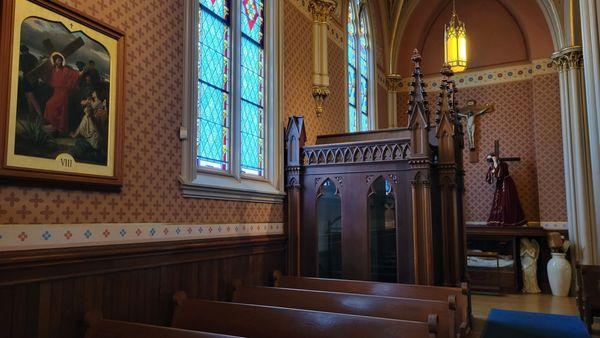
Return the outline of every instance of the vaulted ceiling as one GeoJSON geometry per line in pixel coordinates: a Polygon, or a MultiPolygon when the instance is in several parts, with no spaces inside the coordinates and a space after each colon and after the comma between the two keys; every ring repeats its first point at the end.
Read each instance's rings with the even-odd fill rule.
{"type": "MultiPolygon", "coordinates": [[[[522,62],[549,57],[553,51],[552,37],[543,13],[536,0],[456,0],[456,10],[461,20],[466,23],[469,39],[470,69],[483,68],[522,62]]],[[[410,56],[414,48],[418,48],[423,56],[423,69],[426,74],[438,73],[443,62],[443,36],[444,26],[449,21],[452,8],[452,0],[387,0],[386,6],[390,14],[389,31],[387,35],[392,39],[397,39],[389,45],[397,45],[395,52],[390,52],[391,64],[397,72],[404,76],[410,73],[410,56]]]]}

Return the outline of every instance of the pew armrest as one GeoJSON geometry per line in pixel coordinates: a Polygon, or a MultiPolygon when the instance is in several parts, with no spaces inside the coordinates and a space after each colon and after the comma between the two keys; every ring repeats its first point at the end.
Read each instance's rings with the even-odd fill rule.
{"type": "Polygon", "coordinates": [[[457,333],[457,316],[459,315],[457,311],[457,305],[456,296],[454,295],[449,295],[448,298],[449,321],[449,337],[456,337],[457,333]]]}
{"type": "Polygon", "coordinates": [[[282,276],[282,272],[278,270],[273,271],[274,285],[275,287],[279,287],[279,283],[280,279],[282,276]]]}
{"type": "Polygon", "coordinates": [[[438,328],[438,316],[435,314],[430,314],[427,321],[428,327],[428,334],[429,338],[437,338],[438,328]]]}
{"type": "Polygon", "coordinates": [[[177,305],[181,305],[187,298],[187,296],[185,292],[183,291],[178,291],[174,294],[173,299],[174,303],[177,305]]]}
{"type": "Polygon", "coordinates": [[[466,316],[467,326],[469,331],[473,324],[472,310],[471,297],[471,293],[469,284],[466,282],[462,282],[461,285],[462,294],[466,296],[467,298],[467,312],[466,316]]]}
{"type": "Polygon", "coordinates": [[[462,322],[459,327],[459,331],[457,335],[458,338],[463,338],[468,336],[470,330],[469,329],[468,325],[466,322],[462,322]]]}
{"type": "Polygon", "coordinates": [[[84,316],[84,321],[87,328],[84,338],[89,338],[94,337],[94,328],[103,318],[102,314],[100,310],[95,309],[95,310],[88,311],[84,316]]]}

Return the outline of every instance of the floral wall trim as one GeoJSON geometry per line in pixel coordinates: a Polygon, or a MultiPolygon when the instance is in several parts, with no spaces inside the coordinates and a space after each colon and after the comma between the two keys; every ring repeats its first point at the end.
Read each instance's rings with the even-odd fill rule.
{"type": "Polygon", "coordinates": [[[163,241],[198,240],[215,238],[242,237],[266,235],[280,235],[284,233],[284,223],[245,223],[223,224],[191,224],[137,223],[93,223],[91,224],[70,224],[58,225],[54,224],[0,225],[0,251],[26,250],[65,247],[75,247],[101,245],[138,243],[163,241]]]}
{"type": "MultiPolygon", "coordinates": [[[[547,74],[556,73],[556,69],[554,68],[550,59],[538,59],[526,64],[515,65],[484,70],[479,70],[470,72],[468,71],[454,76],[454,79],[459,89],[491,84],[505,83],[530,79],[535,76],[547,74]]],[[[439,91],[439,86],[443,77],[440,75],[438,76],[426,76],[424,80],[427,86],[427,91],[432,92],[439,91]]],[[[410,88],[410,82],[413,80],[409,77],[404,79],[400,85],[400,92],[408,92],[410,88]]]]}

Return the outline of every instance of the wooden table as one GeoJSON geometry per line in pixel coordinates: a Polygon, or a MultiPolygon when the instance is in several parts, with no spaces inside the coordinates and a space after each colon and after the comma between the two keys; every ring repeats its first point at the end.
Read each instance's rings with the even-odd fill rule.
{"type": "Polygon", "coordinates": [[[540,252],[537,263],[537,271],[538,283],[543,293],[550,293],[550,289],[547,274],[546,264],[551,257],[550,250],[547,244],[546,236],[548,232],[558,232],[567,237],[567,231],[563,230],[546,230],[540,227],[504,227],[482,226],[466,226],[467,249],[478,249],[469,246],[474,245],[478,242],[482,244],[484,251],[491,252],[496,252],[499,254],[509,254],[513,256],[514,263],[512,267],[502,268],[489,268],[467,267],[467,271],[471,284],[472,290],[497,290],[503,292],[511,292],[516,293],[521,292],[522,284],[522,273],[520,261],[520,238],[536,239],[540,246],[540,252]]]}

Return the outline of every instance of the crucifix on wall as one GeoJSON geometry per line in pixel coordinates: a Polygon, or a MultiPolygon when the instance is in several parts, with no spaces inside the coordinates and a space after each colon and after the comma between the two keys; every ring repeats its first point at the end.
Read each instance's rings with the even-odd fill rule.
{"type": "Polygon", "coordinates": [[[475,119],[476,117],[485,113],[494,111],[494,106],[490,105],[478,106],[476,100],[468,100],[466,106],[459,109],[458,116],[464,121],[466,133],[468,149],[470,150],[470,162],[477,162],[477,156],[476,152],[475,135],[476,128],[475,119]]]}

